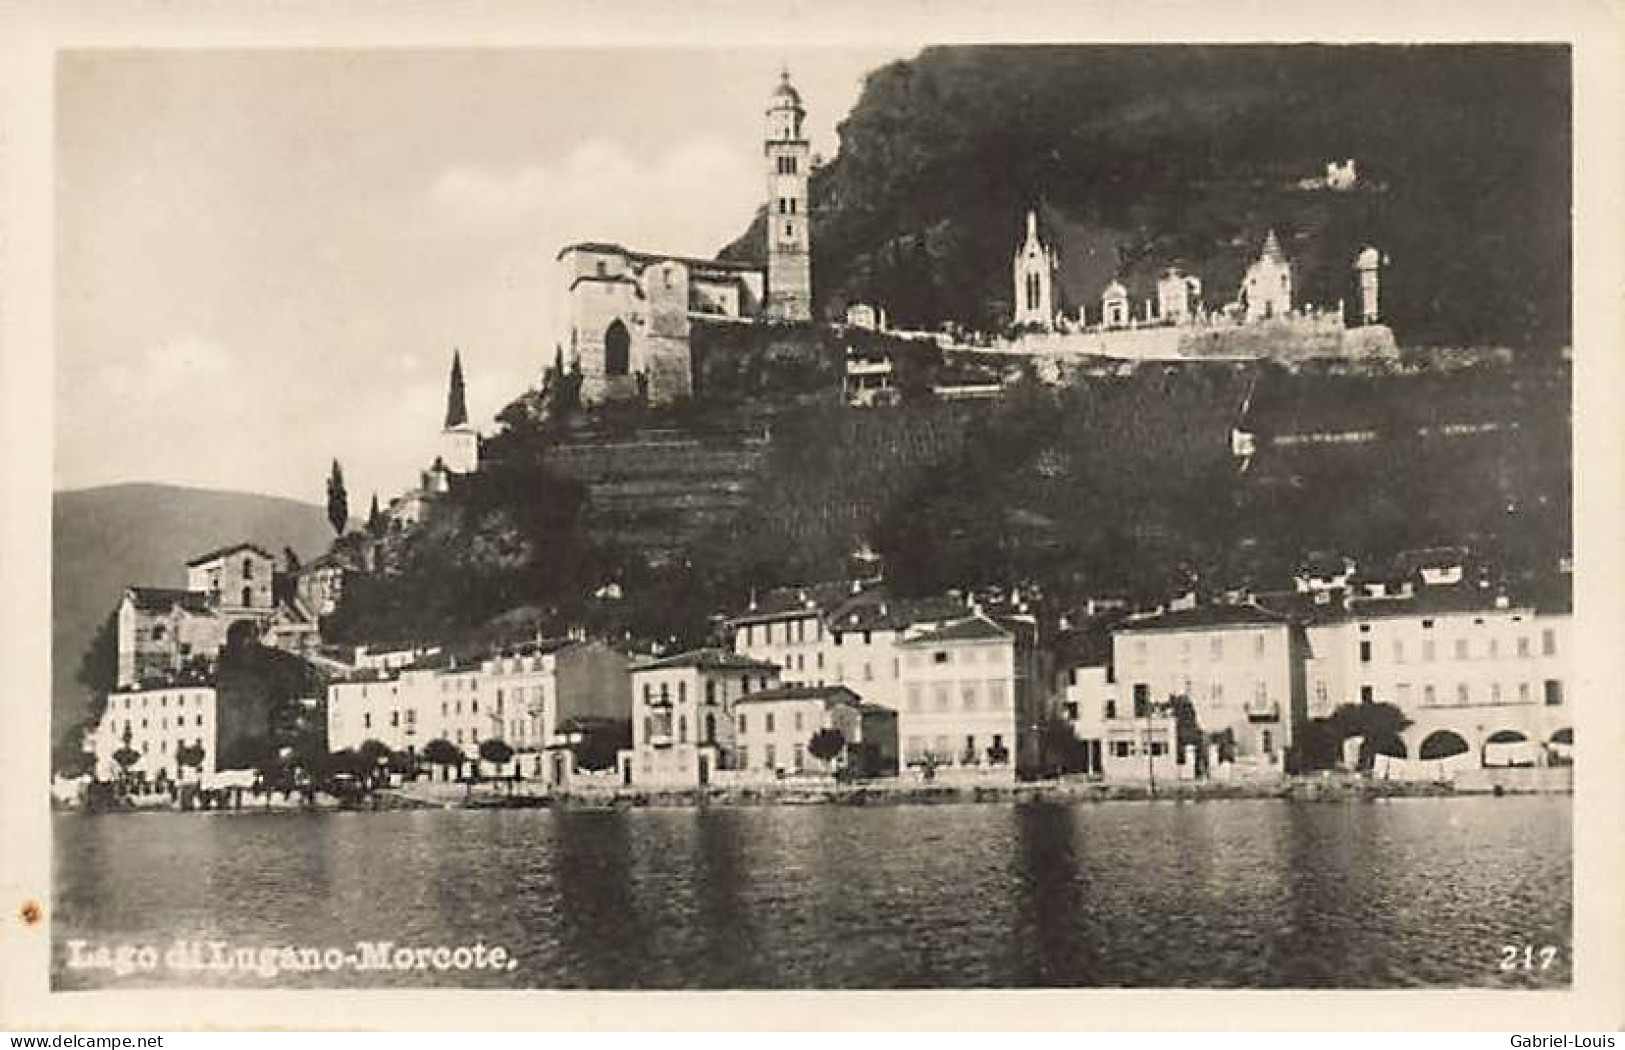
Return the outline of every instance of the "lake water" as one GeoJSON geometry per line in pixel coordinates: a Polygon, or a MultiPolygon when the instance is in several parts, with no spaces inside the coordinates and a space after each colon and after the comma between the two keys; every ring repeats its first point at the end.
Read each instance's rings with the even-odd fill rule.
{"type": "Polygon", "coordinates": [[[1570,981],[1571,799],[1549,796],[1417,799],[1336,805],[1273,801],[675,809],[64,815],[55,818],[57,988],[224,984],[239,987],[437,985],[590,988],[1041,986],[1387,987],[1410,986],[1562,987],[1570,981]],[[510,970],[287,971],[276,976],[166,966],[175,940],[225,942],[233,950],[287,945],[354,953],[355,942],[386,940],[409,946],[501,945],[515,958],[510,970]],[[84,965],[98,947],[151,945],[160,963],[124,974],[69,963],[70,939],[84,965]],[[1533,969],[1502,970],[1504,945],[1533,948],[1533,969]]]}

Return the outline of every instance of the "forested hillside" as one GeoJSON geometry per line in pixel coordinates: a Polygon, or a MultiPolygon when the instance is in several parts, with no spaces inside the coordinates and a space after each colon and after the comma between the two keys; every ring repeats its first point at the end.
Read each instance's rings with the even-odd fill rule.
{"type": "MultiPolygon", "coordinates": [[[[1384,286],[1384,310],[1404,344],[1558,347],[1570,341],[1570,98],[1568,53],[1562,47],[1035,47],[936,47],[872,72],[858,103],[840,126],[840,153],[814,175],[814,285],[820,311],[832,314],[853,298],[881,302],[899,325],[922,325],[950,319],[992,330],[1009,318],[1009,266],[1026,208],[1036,205],[1063,254],[1062,300],[1073,311],[1116,273],[1142,298],[1156,269],[1176,262],[1204,278],[1209,303],[1227,302],[1268,228],[1275,227],[1298,268],[1299,299],[1328,304],[1352,295],[1349,266],[1360,245],[1374,242],[1393,259],[1384,286]],[[1299,190],[1297,180],[1322,174],[1326,160],[1355,158],[1362,187],[1349,193],[1299,190]]],[[[760,258],[761,217],[723,255],[760,258]]]]}

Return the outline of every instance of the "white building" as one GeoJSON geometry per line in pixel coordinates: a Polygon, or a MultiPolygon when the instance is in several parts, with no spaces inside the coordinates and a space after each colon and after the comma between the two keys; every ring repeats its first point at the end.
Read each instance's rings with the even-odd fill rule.
{"type": "Polygon", "coordinates": [[[785,685],[846,685],[868,702],[896,709],[901,701],[902,661],[898,646],[910,626],[938,624],[967,615],[964,603],[954,598],[898,599],[880,587],[865,588],[847,583],[830,583],[773,590],[757,598],[752,607],[727,622],[735,652],[776,665],[785,685]]]}
{"type": "Polygon", "coordinates": [[[1307,714],[1323,718],[1341,705],[1380,702],[1398,706],[1412,722],[1401,738],[1407,758],[1430,758],[1467,754],[1473,764],[1541,763],[1572,744],[1574,713],[1570,694],[1572,613],[1562,598],[1548,605],[1513,599],[1476,586],[1448,586],[1380,598],[1355,598],[1327,609],[1307,626],[1307,714]]]}
{"type": "Polygon", "coordinates": [[[1302,642],[1287,617],[1252,604],[1204,605],[1128,620],[1117,628],[1112,637],[1112,677],[1120,691],[1116,715],[1141,721],[1160,712],[1174,696],[1189,698],[1203,736],[1229,731],[1237,762],[1266,767],[1283,766],[1295,723],[1302,720],[1302,642]]]}
{"type": "Polygon", "coordinates": [[[664,788],[702,787],[712,783],[714,773],[732,763],[735,744],[735,704],[741,697],[779,685],[779,668],[771,663],[721,649],[704,648],[630,667],[632,747],[619,753],[620,782],[625,786],[664,788]]]}
{"type": "Polygon", "coordinates": [[[95,779],[106,781],[119,780],[122,770],[114,756],[126,747],[140,755],[129,773],[143,777],[150,783],[161,778],[173,782],[213,776],[217,770],[216,687],[203,681],[182,683],[177,681],[119,689],[109,694],[103,717],[86,741],[95,756],[95,779]],[[204,749],[200,766],[182,768],[176,755],[179,749],[189,744],[204,749]]]}
{"type": "Polygon", "coordinates": [[[1103,290],[1101,296],[1102,326],[1109,329],[1114,329],[1128,326],[1130,322],[1130,303],[1127,288],[1119,281],[1114,279],[1103,290]]]}
{"type": "Polygon", "coordinates": [[[895,712],[864,702],[854,691],[842,686],[782,686],[742,696],[735,701],[735,751],[732,768],[770,780],[788,776],[831,776],[867,743],[887,752],[895,763],[895,712]],[[812,738],[822,730],[837,730],[848,750],[832,760],[821,759],[811,751],[812,738]],[[891,726],[890,740],[885,738],[883,726],[891,726]]]}
{"type": "Polygon", "coordinates": [[[1240,300],[1244,307],[1246,320],[1250,322],[1290,315],[1293,302],[1293,278],[1291,265],[1284,254],[1274,230],[1270,229],[1267,235],[1259,258],[1248,267],[1240,289],[1240,300]]]}
{"type": "Polygon", "coordinates": [[[897,709],[901,760],[905,766],[970,767],[1013,777],[1036,769],[1040,762],[1039,735],[1043,720],[1042,689],[1036,666],[1031,624],[995,620],[977,611],[968,616],[937,626],[912,629],[899,644],[903,701],[897,709]]]}
{"type": "Polygon", "coordinates": [[[1015,253],[1012,264],[1015,309],[1013,315],[1013,323],[1018,326],[1033,325],[1048,328],[1052,326],[1055,316],[1053,284],[1057,261],[1054,251],[1040,239],[1036,213],[1030,210],[1026,216],[1025,238],[1015,253]]]}
{"type": "Polygon", "coordinates": [[[1202,289],[1201,280],[1176,268],[1169,268],[1163,272],[1157,283],[1158,315],[1164,321],[1178,324],[1191,320],[1196,312],[1202,289]]]}
{"type": "MultiPolygon", "coordinates": [[[[330,749],[358,748],[370,738],[407,755],[420,756],[430,741],[443,738],[460,748],[471,762],[476,760],[481,741],[500,740],[515,752],[512,768],[492,771],[530,776],[552,775],[542,752],[562,744],[558,727],[570,718],[595,717],[625,721],[628,715],[627,657],[601,642],[565,639],[532,642],[491,655],[461,658],[438,649],[402,664],[398,653],[374,654],[372,667],[358,668],[349,678],[329,684],[327,714],[330,749]]],[[[453,770],[436,771],[449,777],[453,770]]]]}

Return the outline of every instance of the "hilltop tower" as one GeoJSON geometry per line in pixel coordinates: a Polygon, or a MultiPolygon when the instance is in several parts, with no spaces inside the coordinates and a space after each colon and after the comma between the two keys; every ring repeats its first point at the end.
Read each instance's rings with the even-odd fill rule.
{"type": "Polygon", "coordinates": [[[455,350],[450,373],[446,416],[441,437],[441,452],[436,462],[450,472],[465,474],[474,472],[478,466],[478,434],[469,423],[464,382],[459,351],[455,350]]]}
{"type": "Polygon", "coordinates": [[[1357,274],[1360,305],[1361,324],[1374,324],[1380,319],[1379,298],[1379,274],[1383,260],[1380,253],[1375,247],[1367,246],[1358,255],[1354,263],[1354,268],[1357,274]]]}
{"type": "Polygon", "coordinates": [[[788,70],[784,70],[766,113],[765,151],[768,183],[767,238],[768,273],[767,278],[766,313],[771,319],[808,322],[812,316],[809,194],[810,145],[802,132],[805,113],[800,95],[791,84],[788,70]]]}
{"type": "Polygon", "coordinates": [[[1055,252],[1039,238],[1036,212],[1029,210],[1026,219],[1026,238],[1016,252],[1013,261],[1014,302],[1013,321],[1014,325],[1038,325],[1048,329],[1054,320],[1053,294],[1053,278],[1056,267],[1055,252]]]}

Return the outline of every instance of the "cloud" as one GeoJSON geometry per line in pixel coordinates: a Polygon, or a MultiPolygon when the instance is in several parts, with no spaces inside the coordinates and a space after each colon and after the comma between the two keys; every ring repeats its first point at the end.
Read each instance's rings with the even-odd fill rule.
{"type": "Polygon", "coordinates": [[[426,194],[431,218],[440,231],[454,235],[519,236],[545,253],[577,240],[611,240],[679,254],[710,254],[746,226],[766,188],[758,154],[746,145],[710,138],[691,141],[656,157],[642,159],[611,140],[586,140],[552,163],[503,170],[462,165],[443,170],[431,183],[426,194]]]}

